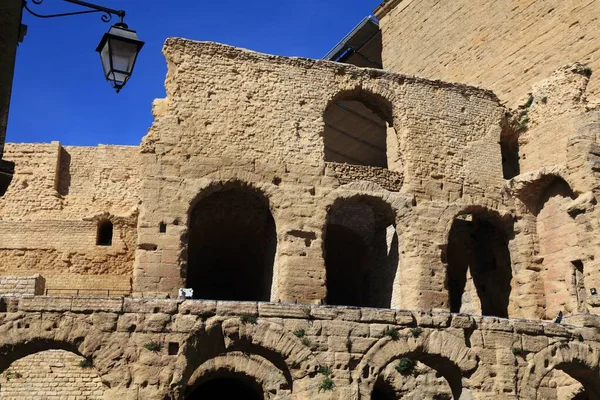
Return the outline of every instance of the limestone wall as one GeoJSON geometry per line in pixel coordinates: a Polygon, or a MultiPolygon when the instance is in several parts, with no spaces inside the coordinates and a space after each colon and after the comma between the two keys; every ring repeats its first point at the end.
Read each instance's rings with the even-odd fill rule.
{"type": "Polygon", "coordinates": [[[6,144],[6,155],[17,163],[19,171],[6,195],[0,201],[0,275],[22,275],[41,274],[46,280],[46,289],[115,289],[129,292],[131,274],[136,242],[136,234],[139,176],[138,148],[134,147],[114,146],[84,147],[64,147],[56,142],[49,144],[6,144]],[[104,220],[110,220],[114,226],[112,246],[97,246],[98,224],[104,220]]]}
{"type": "Polygon", "coordinates": [[[93,386],[96,392],[103,383],[105,398],[156,399],[170,398],[179,399],[211,379],[227,377],[256,383],[267,399],[370,399],[374,391],[400,393],[410,398],[446,398],[451,392],[455,398],[492,399],[554,399],[568,391],[575,393],[584,389],[591,398],[598,393],[598,317],[589,315],[572,316],[561,324],[523,320],[511,320],[458,314],[249,302],[182,301],[149,299],[82,298],[37,296],[28,298],[3,298],[0,316],[0,372],[0,397],[23,390],[26,383],[32,390],[42,390],[35,380],[47,373],[43,381],[51,385],[60,381],[65,368],[71,378],[64,390],[93,386]],[[408,371],[397,368],[401,360],[405,365],[407,359],[415,366],[408,371]],[[80,369],[81,355],[89,360],[90,369],[80,369]],[[51,350],[66,350],[79,356],[51,350]],[[58,355],[63,359],[56,365],[58,355]]]}
{"type": "Polygon", "coordinates": [[[4,276],[0,277],[0,294],[5,295],[41,295],[45,294],[45,280],[41,275],[28,276],[30,277],[22,276],[4,276]]]}
{"type": "MultiPolygon", "coordinates": [[[[515,107],[533,84],[564,65],[577,61],[587,63],[593,71],[600,68],[599,48],[596,44],[599,34],[594,27],[600,10],[600,3],[592,0],[563,1],[559,0],[516,0],[498,1],[494,0],[458,1],[431,0],[396,0],[384,2],[376,12],[380,19],[383,42],[383,66],[388,70],[448,81],[462,82],[492,89],[502,99],[515,107]]],[[[596,95],[599,89],[597,80],[593,78],[591,92],[596,95]]]]}
{"type": "Polygon", "coordinates": [[[144,179],[141,192],[143,209],[139,226],[140,249],[137,254],[134,286],[146,295],[171,293],[185,285],[186,270],[190,268],[186,246],[190,212],[199,201],[212,193],[246,186],[265,198],[277,228],[277,249],[271,300],[321,302],[326,295],[323,247],[328,210],[336,201],[369,198],[388,204],[395,214],[392,219],[398,230],[401,259],[394,282],[394,305],[406,307],[444,307],[444,282],[438,241],[444,241],[422,229],[443,230],[443,226],[430,226],[417,216],[434,223],[449,202],[458,204],[456,212],[467,205],[482,203],[495,209],[504,208],[502,166],[499,142],[504,111],[494,96],[487,91],[328,62],[270,56],[216,44],[169,39],[163,48],[169,67],[166,81],[167,97],[154,103],[155,122],[141,144],[144,179]],[[329,104],[337,98],[356,99],[367,102],[395,126],[387,131],[399,146],[402,162],[391,163],[389,172],[370,171],[360,174],[361,168],[325,166],[323,140],[324,128],[323,115],[329,104]],[[430,269],[441,269],[435,282],[420,282],[421,277],[430,281],[430,269]],[[424,258],[423,248],[432,248],[431,258],[424,258]],[[421,296],[420,290],[431,290],[432,296],[421,296]],[[166,224],[165,233],[159,230],[161,223],[166,224]]]}
{"type": "Polygon", "coordinates": [[[16,361],[0,375],[0,399],[13,400],[36,399],[67,399],[98,400],[103,399],[104,387],[93,367],[85,364],[85,358],[63,350],[49,350],[32,354],[16,361]]]}

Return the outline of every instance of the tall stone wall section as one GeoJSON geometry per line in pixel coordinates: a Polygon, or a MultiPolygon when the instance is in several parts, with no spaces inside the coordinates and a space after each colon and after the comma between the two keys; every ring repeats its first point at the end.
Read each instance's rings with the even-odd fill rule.
{"type": "MultiPolygon", "coordinates": [[[[512,0],[506,1],[484,0],[469,1],[465,0],[450,1],[438,0],[391,0],[383,3],[376,12],[380,19],[383,42],[383,67],[388,70],[448,81],[462,82],[491,89],[503,100],[514,106],[526,95],[532,85],[564,65],[575,62],[587,63],[593,71],[600,69],[600,50],[596,44],[600,35],[594,27],[600,12],[600,5],[597,1],[587,0],[562,1],[558,0],[512,0]]],[[[590,91],[596,95],[600,89],[597,79],[593,79],[590,91]]]]}
{"type": "Polygon", "coordinates": [[[94,289],[112,289],[129,292],[136,242],[136,235],[139,175],[138,148],[118,146],[80,147],[62,146],[57,142],[49,144],[7,144],[6,154],[18,164],[19,171],[6,195],[0,201],[0,274],[22,276],[41,274],[46,280],[46,288],[51,291],[62,292],[66,289],[91,289],[86,293],[94,293],[94,289]],[[98,223],[109,219],[114,225],[112,246],[97,246],[98,223]]]}
{"type": "Polygon", "coordinates": [[[189,212],[199,200],[218,190],[246,184],[267,198],[277,229],[278,240],[272,301],[321,302],[325,296],[323,242],[328,208],[338,202],[363,196],[391,206],[399,238],[401,258],[394,284],[394,307],[445,307],[444,275],[439,246],[454,216],[475,203],[507,212],[504,194],[499,141],[504,110],[490,92],[461,85],[454,85],[322,61],[275,57],[215,44],[169,39],[163,48],[169,67],[166,81],[167,97],[154,103],[155,122],[141,144],[143,172],[142,207],[134,283],[136,292],[170,294],[185,284],[186,257],[184,239],[188,234],[189,212]],[[338,98],[356,98],[378,107],[392,122],[404,162],[390,169],[395,183],[391,186],[373,174],[339,176],[325,164],[323,153],[323,112],[338,98]],[[166,232],[158,232],[161,222],[167,225],[166,232]]]}

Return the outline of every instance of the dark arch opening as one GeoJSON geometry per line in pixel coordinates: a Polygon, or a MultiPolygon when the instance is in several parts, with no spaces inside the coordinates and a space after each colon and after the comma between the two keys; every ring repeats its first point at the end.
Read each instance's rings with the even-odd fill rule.
{"type": "MultiPolygon", "coordinates": [[[[387,127],[393,125],[390,115],[389,106],[385,105],[376,105],[371,101],[367,101],[362,95],[355,95],[336,99],[329,105],[323,116],[325,125],[324,132],[324,143],[325,161],[367,166],[387,168],[388,163],[387,154],[387,127]]],[[[385,103],[381,98],[380,102],[385,103]]]]}
{"type": "Polygon", "coordinates": [[[403,388],[397,386],[399,382],[398,378],[404,379],[415,378],[419,379],[424,370],[418,370],[418,362],[429,368],[430,373],[435,373],[435,377],[443,380],[448,391],[444,390],[438,385],[433,385],[427,388],[429,392],[425,398],[434,400],[451,398],[460,399],[463,390],[462,383],[463,373],[456,364],[447,358],[439,355],[416,352],[402,355],[388,363],[387,366],[380,371],[371,394],[373,400],[390,400],[402,397],[402,391],[411,390],[416,389],[411,386],[403,388]],[[393,370],[391,376],[385,373],[390,365],[395,366],[404,358],[411,360],[415,369],[413,372],[401,378],[401,371],[393,370]],[[448,392],[452,392],[451,396],[448,392]]]}
{"type": "MultiPolygon", "coordinates": [[[[447,284],[451,312],[461,312],[461,308],[465,305],[465,289],[468,283],[473,283],[481,308],[482,315],[494,316],[508,318],[508,309],[511,290],[512,270],[506,230],[499,227],[500,221],[495,220],[491,215],[482,212],[478,213],[460,215],[454,219],[449,235],[447,251],[447,284]],[[469,271],[470,279],[466,278],[469,271]]],[[[472,303],[478,299],[471,299],[472,303]]]]}
{"type": "Polygon", "coordinates": [[[506,118],[503,121],[500,141],[503,175],[504,179],[510,179],[520,174],[519,155],[519,132],[513,128],[511,128],[506,118]]]}
{"type": "Polygon", "coordinates": [[[385,381],[381,375],[380,375],[375,383],[373,391],[371,395],[371,400],[392,400],[396,399],[395,393],[392,387],[385,381]]]}
{"type": "Polygon", "coordinates": [[[398,251],[398,238],[394,224],[394,214],[388,204],[376,202],[372,205],[368,199],[356,199],[338,201],[329,211],[325,240],[325,252],[327,295],[326,304],[368,307],[389,308],[391,304],[393,285],[397,271],[399,258],[398,251]]]}
{"type": "Polygon", "coordinates": [[[257,400],[264,400],[264,395],[259,384],[251,378],[240,374],[241,375],[215,377],[204,382],[197,386],[190,394],[185,396],[185,400],[228,399],[257,400]]]}
{"type": "Polygon", "coordinates": [[[209,195],[198,202],[191,211],[188,250],[187,287],[194,288],[194,298],[223,300],[266,301],[270,300],[274,261],[277,241],[275,223],[268,206],[267,200],[250,190],[241,188],[220,191],[209,195]]]}
{"type": "Polygon", "coordinates": [[[597,368],[592,369],[581,363],[576,361],[557,365],[555,369],[563,371],[577,381],[582,384],[584,390],[575,396],[574,399],[581,399],[600,400],[600,382],[597,377],[599,372],[597,368]]]}
{"type": "Polygon", "coordinates": [[[96,244],[100,246],[111,246],[113,237],[113,223],[109,220],[103,220],[98,223],[97,234],[97,239],[96,244]]]}

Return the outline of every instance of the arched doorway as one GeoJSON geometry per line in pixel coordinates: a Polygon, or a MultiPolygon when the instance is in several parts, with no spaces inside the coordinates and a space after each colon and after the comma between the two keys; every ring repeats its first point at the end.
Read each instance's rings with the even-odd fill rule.
{"type": "Polygon", "coordinates": [[[584,281],[584,264],[582,260],[582,250],[579,246],[577,222],[567,213],[568,206],[575,197],[569,185],[562,178],[554,177],[540,193],[536,207],[536,227],[539,249],[538,257],[542,260],[542,267],[541,271],[546,303],[546,319],[554,319],[560,311],[566,315],[587,312],[586,291],[584,281]]]}
{"type": "Polygon", "coordinates": [[[261,388],[256,382],[241,375],[239,376],[226,376],[218,377],[208,380],[197,386],[193,392],[186,396],[186,400],[229,399],[252,400],[262,400],[265,398],[261,388]]]}
{"type": "Polygon", "coordinates": [[[275,223],[269,209],[268,202],[264,197],[247,188],[235,188],[215,192],[197,202],[190,213],[187,277],[187,287],[194,288],[194,298],[223,300],[264,301],[270,300],[274,261],[277,241],[275,223]]]}
{"type": "Polygon", "coordinates": [[[325,239],[325,252],[327,295],[327,304],[369,307],[390,308],[394,283],[396,276],[399,258],[398,253],[398,238],[395,228],[395,214],[389,205],[378,199],[366,197],[360,197],[351,199],[339,200],[329,210],[325,239]]]}
{"type": "Polygon", "coordinates": [[[509,238],[507,232],[512,230],[508,227],[497,216],[482,210],[476,212],[461,214],[455,218],[449,233],[446,260],[448,265],[447,274],[447,284],[451,312],[462,312],[507,318],[511,288],[512,272],[510,253],[508,247],[509,238]]]}

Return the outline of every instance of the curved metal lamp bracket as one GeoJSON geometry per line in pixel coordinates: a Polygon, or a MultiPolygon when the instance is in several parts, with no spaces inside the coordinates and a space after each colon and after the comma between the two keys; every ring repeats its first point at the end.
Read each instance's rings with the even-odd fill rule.
{"type": "MultiPolygon", "coordinates": [[[[125,11],[112,9],[78,0],[64,0],[64,1],[84,7],[90,8],[90,10],[53,14],[39,14],[31,10],[25,1],[23,1],[23,7],[31,14],[40,18],[51,18],[84,14],[97,13],[102,13],[101,18],[102,22],[107,22],[111,21],[113,15],[119,16],[120,20],[119,24],[123,24],[123,20],[125,16],[125,11]]],[[[38,5],[42,4],[44,0],[31,0],[33,4],[38,5]]]]}

